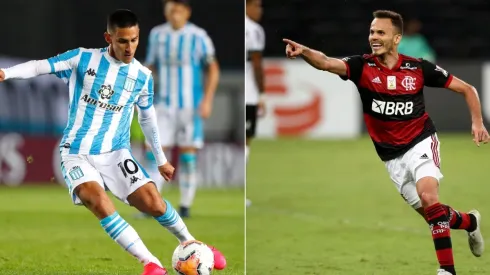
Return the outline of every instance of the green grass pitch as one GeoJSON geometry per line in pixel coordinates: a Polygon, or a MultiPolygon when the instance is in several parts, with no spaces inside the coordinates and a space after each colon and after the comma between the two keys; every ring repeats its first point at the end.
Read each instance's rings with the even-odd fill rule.
{"type": "MultiPolygon", "coordinates": [[[[0,274],[17,275],[35,274],[40,275],[96,275],[100,274],[137,275],[142,273],[142,265],[116,244],[104,231],[95,217],[82,206],[73,206],[66,189],[58,186],[44,187],[23,186],[15,188],[0,187],[0,274]]],[[[244,189],[222,190],[199,189],[192,212],[193,217],[185,221],[195,237],[220,249],[227,256],[228,266],[226,270],[213,272],[217,275],[231,275],[244,274],[244,189]]],[[[172,252],[178,244],[178,240],[153,219],[139,220],[132,218],[136,210],[114,199],[117,208],[122,217],[135,228],[149,249],[168,268],[171,264],[172,252]]],[[[172,188],[163,194],[175,205],[178,205],[178,191],[172,188]]],[[[170,269],[170,275],[175,273],[170,269]]]]}
{"type": "MultiPolygon", "coordinates": [[[[356,140],[343,141],[284,139],[271,141],[257,140],[253,142],[247,174],[247,197],[252,200],[252,205],[247,209],[246,234],[247,259],[246,263],[247,275],[279,274],[324,275],[435,275],[438,266],[428,226],[403,200],[392,183],[369,138],[364,137],[356,140]]],[[[478,148],[473,144],[471,135],[440,134],[442,172],[445,176],[441,183],[440,196],[442,202],[464,211],[476,208],[482,213],[482,232],[490,243],[490,185],[489,176],[490,144],[478,148]]],[[[457,274],[490,274],[490,251],[476,259],[468,249],[466,232],[451,231],[457,274]]]]}

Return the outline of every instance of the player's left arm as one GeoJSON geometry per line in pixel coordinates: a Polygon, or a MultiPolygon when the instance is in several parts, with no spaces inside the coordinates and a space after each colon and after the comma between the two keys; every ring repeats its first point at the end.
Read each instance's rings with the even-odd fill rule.
{"type": "Polygon", "coordinates": [[[161,147],[156,115],[155,109],[153,104],[154,94],[154,87],[153,78],[150,74],[142,90],[136,103],[136,107],[138,115],[138,121],[140,125],[147,142],[150,146],[155,157],[157,163],[159,167],[164,165],[168,163],[164,153],[161,147]]]}
{"type": "Polygon", "coordinates": [[[211,115],[213,102],[215,93],[219,82],[220,72],[219,64],[216,58],[214,44],[210,38],[207,34],[202,37],[201,43],[202,55],[202,61],[205,66],[205,71],[204,96],[200,108],[200,113],[202,118],[207,118],[211,115]]]}
{"type": "Polygon", "coordinates": [[[446,88],[464,96],[471,114],[472,124],[472,133],[474,137],[474,141],[479,147],[479,142],[487,143],[490,138],[488,133],[483,123],[483,119],[479,97],[476,88],[460,79],[438,66],[428,61],[424,60],[422,62],[422,67],[424,75],[425,86],[434,87],[446,88]]]}

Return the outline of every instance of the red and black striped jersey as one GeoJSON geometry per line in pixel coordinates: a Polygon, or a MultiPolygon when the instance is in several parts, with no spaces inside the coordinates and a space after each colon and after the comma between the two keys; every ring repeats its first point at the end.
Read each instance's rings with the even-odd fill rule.
{"type": "Polygon", "coordinates": [[[353,56],[342,59],[347,67],[347,76],[340,76],[345,80],[350,80],[354,82],[359,92],[363,107],[364,120],[369,134],[380,158],[384,161],[390,160],[402,155],[419,142],[436,132],[436,128],[426,111],[423,93],[424,86],[433,87],[447,87],[451,81],[452,75],[440,67],[428,61],[405,56],[400,54],[397,64],[391,69],[383,66],[374,55],[353,56]]]}

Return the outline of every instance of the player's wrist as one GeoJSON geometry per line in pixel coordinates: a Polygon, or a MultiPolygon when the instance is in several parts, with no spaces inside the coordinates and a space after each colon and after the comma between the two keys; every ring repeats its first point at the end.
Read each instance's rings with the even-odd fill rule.
{"type": "Polygon", "coordinates": [[[3,80],[7,80],[9,77],[8,69],[1,68],[0,70],[3,72],[3,80]]]}

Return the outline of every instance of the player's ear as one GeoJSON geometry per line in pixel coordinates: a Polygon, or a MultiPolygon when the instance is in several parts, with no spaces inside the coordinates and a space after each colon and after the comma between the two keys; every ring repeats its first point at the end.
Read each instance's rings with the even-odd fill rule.
{"type": "Polygon", "coordinates": [[[104,37],[105,41],[109,44],[113,44],[112,43],[111,35],[107,32],[104,33],[104,37]]]}
{"type": "Polygon", "coordinates": [[[397,45],[401,42],[402,36],[401,34],[396,34],[394,38],[394,43],[397,45]]]}

